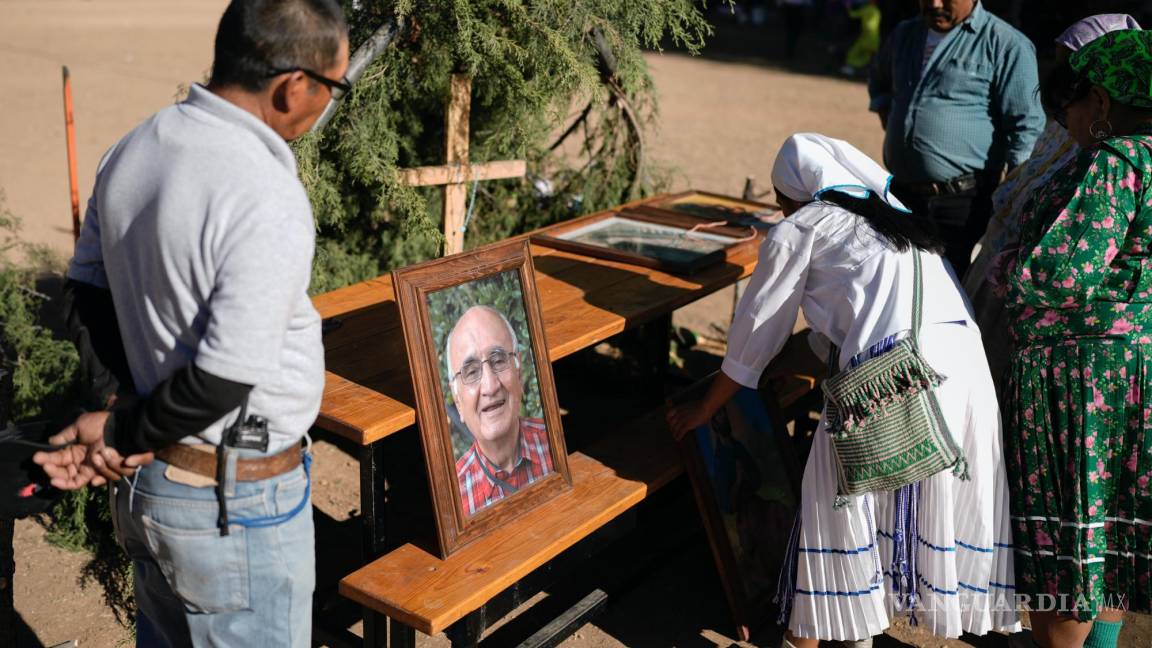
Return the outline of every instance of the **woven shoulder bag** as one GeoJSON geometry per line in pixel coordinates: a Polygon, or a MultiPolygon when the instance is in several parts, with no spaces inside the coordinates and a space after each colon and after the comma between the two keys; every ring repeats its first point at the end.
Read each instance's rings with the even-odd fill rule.
{"type": "Polygon", "coordinates": [[[919,339],[922,317],[922,270],[919,250],[914,255],[913,323],[910,337],[898,340],[890,350],[839,373],[834,373],[838,367],[838,350],[834,348],[830,362],[831,375],[822,385],[826,397],[827,429],[832,436],[837,465],[838,485],[837,507],[847,504],[847,496],[869,492],[893,490],[951,468],[960,479],[968,479],[967,464],[960,449],[949,432],[934,391],[943,379],[926,362],[920,354],[919,339]]]}

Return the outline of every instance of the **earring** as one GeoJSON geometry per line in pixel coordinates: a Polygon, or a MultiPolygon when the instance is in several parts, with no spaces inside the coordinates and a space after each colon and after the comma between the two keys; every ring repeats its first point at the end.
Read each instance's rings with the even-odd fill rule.
{"type": "Polygon", "coordinates": [[[1089,132],[1092,137],[1097,140],[1102,140],[1111,137],[1113,130],[1112,124],[1106,119],[1097,119],[1089,127],[1089,132]]]}

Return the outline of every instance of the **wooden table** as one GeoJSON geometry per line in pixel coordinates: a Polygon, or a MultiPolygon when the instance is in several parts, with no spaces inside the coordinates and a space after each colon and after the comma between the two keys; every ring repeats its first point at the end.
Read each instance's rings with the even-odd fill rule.
{"type": "MultiPolygon", "coordinates": [[[[413,392],[401,325],[390,274],[315,297],[313,302],[325,321],[326,383],[317,426],[360,445],[363,558],[369,562],[397,544],[385,527],[385,445],[393,435],[416,424],[413,392]]],[[[549,358],[552,363],[627,330],[651,323],[670,323],[671,312],[748,276],[756,263],[758,245],[742,246],[724,262],[687,277],[539,246],[531,245],[549,358]]],[[[365,617],[365,636],[384,631],[365,617]]],[[[667,340],[667,330],[663,327],[659,336],[667,340]]]]}
{"type": "MultiPolygon", "coordinates": [[[[416,423],[414,400],[399,316],[390,275],[386,275],[315,297],[314,304],[326,322],[326,383],[317,426],[361,445],[361,497],[368,558],[376,557],[383,545],[381,521],[378,442],[416,423]]],[[[616,334],[663,317],[750,274],[756,260],[757,245],[747,246],[724,262],[688,277],[531,245],[550,361],[554,361],[596,344],[616,334]]]]}
{"type": "MultiPolygon", "coordinates": [[[[313,303],[332,329],[325,337],[326,384],[317,426],[367,446],[415,423],[414,402],[401,327],[391,279],[387,275],[315,297],[313,303]]],[[[756,246],[751,246],[725,264],[714,266],[688,278],[652,270],[531,245],[550,359],[555,361],[600,342],[620,332],[655,319],[729,285],[750,274],[756,260],[756,246]]]]}

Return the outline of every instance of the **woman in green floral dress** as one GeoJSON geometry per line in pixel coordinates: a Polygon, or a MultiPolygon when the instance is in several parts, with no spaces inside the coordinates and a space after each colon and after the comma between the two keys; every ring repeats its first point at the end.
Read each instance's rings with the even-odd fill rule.
{"type": "Polygon", "coordinates": [[[1059,171],[1024,210],[1020,251],[1010,275],[1009,304],[1016,347],[1009,378],[1005,433],[1017,575],[1017,594],[1030,596],[1034,639],[1043,648],[1082,646],[1094,619],[1118,621],[1121,609],[1149,612],[1152,581],[1152,379],[1147,366],[1152,356],[1152,35],[1133,29],[1106,34],[1071,57],[1066,73],[1045,94],[1060,120],[1084,151],[1059,171]]]}

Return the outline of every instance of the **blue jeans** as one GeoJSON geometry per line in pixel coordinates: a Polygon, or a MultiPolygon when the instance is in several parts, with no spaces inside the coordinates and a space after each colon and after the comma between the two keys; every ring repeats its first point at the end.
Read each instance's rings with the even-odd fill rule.
{"type": "MultiPolygon", "coordinates": [[[[133,488],[125,478],[116,487],[114,518],[121,544],[132,559],[135,571],[135,597],[138,608],[137,645],[146,648],[172,648],[188,646],[310,646],[312,599],[315,583],[314,527],[310,501],[294,517],[278,525],[259,528],[230,524],[228,536],[221,536],[217,527],[218,508],[214,486],[195,487],[172,481],[164,475],[169,464],[158,460],[140,470],[133,488]]],[[[233,482],[227,493],[229,519],[258,518],[286,513],[299,505],[307,490],[303,466],[282,475],[257,482],[233,482]]]]}

